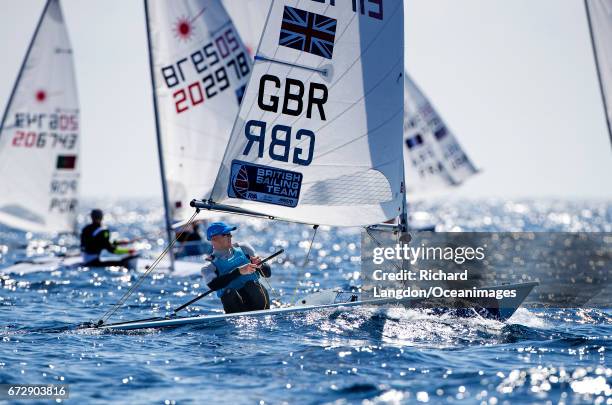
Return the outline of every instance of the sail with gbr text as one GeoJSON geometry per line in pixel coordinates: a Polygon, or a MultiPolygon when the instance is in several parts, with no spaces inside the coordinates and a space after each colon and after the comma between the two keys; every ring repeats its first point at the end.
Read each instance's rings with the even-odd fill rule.
{"type": "MultiPolygon", "coordinates": [[[[458,185],[477,172],[474,166],[456,139],[411,77],[405,72],[406,78],[405,101],[404,138],[404,149],[407,190],[410,197],[421,197],[432,191],[447,189],[458,185]]],[[[224,0],[225,6],[248,49],[256,49],[272,2],[268,0],[242,0],[238,2],[231,0],[224,0]]]]}
{"type": "Polygon", "coordinates": [[[0,196],[0,222],[14,228],[36,232],[68,232],[74,229],[78,199],[80,164],[80,131],[79,108],[72,51],[59,0],[48,0],[32,39],[0,125],[0,182],[2,189],[0,196]]]}
{"type": "Polygon", "coordinates": [[[403,3],[396,1],[360,1],[352,3],[285,0],[274,2],[270,10],[246,92],[211,197],[212,203],[221,203],[264,215],[297,222],[343,226],[358,226],[378,223],[399,216],[403,200],[403,160],[402,141],[403,101],[403,3]]]}
{"type": "Polygon", "coordinates": [[[155,94],[157,98],[162,149],[171,213],[174,220],[183,220],[191,214],[188,202],[194,197],[206,197],[210,192],[232,129],[251,69],[250,57],[229,17],[219,0],[147,0],[155,85],[155,94]]]}

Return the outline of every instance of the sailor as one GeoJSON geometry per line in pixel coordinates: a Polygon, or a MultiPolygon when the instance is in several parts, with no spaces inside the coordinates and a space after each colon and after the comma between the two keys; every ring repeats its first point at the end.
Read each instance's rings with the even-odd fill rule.
{"type": "Polygon", "coordinates": [[[210,254],[212,250],[210,243],[203,241],[199,231],[199,222],[193,222],[188,229],[183,230],[182,227],[178,229],[176,233],[177,241],[177,250],[174,257],[194,256],[205,254],[210,254]]]}
{"type": "Polygon", "coordinates": [[[268,264],[261,265],[261,260],[255,253],[254,249],[248,243],[232,243],[232,236],[231,232],[237,229],[222,222],[214,222],[207,228],[207,239],[212,243],[213,251],[202,271],[205,281],[210,289],[216,291],[222,302],[225,313],[230,313],[269,309],[270,305],[268,292],[258,281],[260,275],[267,278],[271,276],[271,270],[268,264]]]}
{"type": "Polygon", "coordinates": [[[134,249],[126,248],[119,248],[118,245],[124,245],[131,242],[117,241],[111,243],[109,238],[110,234],[109,230],[102,226],[103,214],[102,210],[98,209],[93,209],[90,214],[91,219],[91,223],[83,228],[81,232],[81,249],[83,262],[83,266],[94,267],[119,266],[128,267],[128,261],[136,257],[134,249]],[[116,260],[100,261],[100,253],[104,250],[114,254],[128,254],[128,256],[120,260],[116,260]]]}

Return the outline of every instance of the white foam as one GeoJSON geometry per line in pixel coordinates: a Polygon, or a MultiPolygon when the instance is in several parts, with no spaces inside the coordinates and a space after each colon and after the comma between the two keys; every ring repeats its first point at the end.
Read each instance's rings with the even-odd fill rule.
{"type": "Polygon", "coordinates": [[[512,324],[518,324],[526,326],[533,328],[545,329],[549,326],[545,319],[541,317],[534,313],[530,312],[527,308],[519,307],[515,313],[507,320],[507,323],[512,324]]]}

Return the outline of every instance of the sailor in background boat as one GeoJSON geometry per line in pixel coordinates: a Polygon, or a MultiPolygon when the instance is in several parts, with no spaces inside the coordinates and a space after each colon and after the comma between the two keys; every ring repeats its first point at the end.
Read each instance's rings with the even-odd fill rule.
{"type": "Polygon", "coordinates": [[[118,245],[124,245],[130,243],[130,241],[125,242],[121,241],[110,242],[110,233],[108,229],[102,226],[103,214],[102,210],[98,209],[93,209],[90,214],[91,220],[91,224],[85,226],[81,232],[81,249],[83,262],[83,266],[94,267],[119,266],[128,267],[128,261],[136,257],[135,249],[127,248],[119,248],[118,245]],[[119,255],[124,254],[130,255],[120,260],[108,260],[100,261],[100,255],[104,249],[111,253],[119,255]]]}
{"type": "Polygon", "coordinates": [[[176,234],[177,238],[177,249],[174,256],[178,258],[180,257],[193,256],[206,254],[210,254],[212,251],[212,247],[210,243],[204,241],[199,231],[200,223],[197,221],[192,223],[190,229],[183,230],[181,229],[177,230],[176,234]]]}
{"type": "Polygon", "coordinates": [[[269,265],[264,263],[260,267],[261,260],[255,253],[254,249],[248,243],[232,243],[232,231],[237,229],[222,222],[214,222],[207,228],[207,239],[212,243],[213,251],[202,271],[205,281],[210,289],[216,291],[221,300],[226,313],[231,313],[269,309],[270,305],[268,292],[258,281],[260,275],[267,278],[271,276],[271,270],[269,265]]]}

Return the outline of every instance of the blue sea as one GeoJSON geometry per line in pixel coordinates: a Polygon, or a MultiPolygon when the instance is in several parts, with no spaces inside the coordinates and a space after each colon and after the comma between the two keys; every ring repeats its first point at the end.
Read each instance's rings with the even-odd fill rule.
{"type": "MultiPolygon", "coordinates": [[[[60,268],[53,271],[0,275],[0,383],[31,384],[69,384],[70,396],[66,403],[179,404],[223,403],[244,404],[349,404],[456,403],[479,404],[612,404],[612,309],[573,308],[565,309],[522,308],[506,323],[478,318],[465,319],[402,308],[360,308],[356,310],[321,310],[281,317],[245,318],[205,326],[118,333],[74,329],[79,323],[100,318],[141,275],[119,268],[60,268]]],[[[269,222],[243,217],[226,219],[239,226],[234,239],[251,243],[263,256],[281,246],[287,253],[273,267],[271,298],[289,303],[302,294],[330,287],[352,288],[360,285],[360,232],[355,229],[319,228],[308,263],[304,264],[313,230],[302,225],[269,222]]],[[[411,207],[415,221],[435,223],[440,231],[524,231],[612,232],[612,203],[604,201],[490,201],[418,204],[411,207]]],[[[158,315],[187,301],[206,288],[199,276],[181,277],[155,271],[110,321],[144,318],[158,315]]],[[[106,222],[117,237],[142,238],[137,246],[152,257],[164,248],[162,210],[139,201],[89,202],[106,210],[106,222]]],[[[78,240],[73,236],[46,236],[0,228],[0,272],[17,260],[67,252],[78,240]]],[[[185,314],[221,313],[220,301],[211,295],[185,314]]],[[[85,224],[85,215],[79,216],[80,225],[85,224]]]]}

